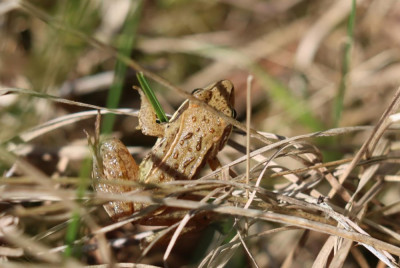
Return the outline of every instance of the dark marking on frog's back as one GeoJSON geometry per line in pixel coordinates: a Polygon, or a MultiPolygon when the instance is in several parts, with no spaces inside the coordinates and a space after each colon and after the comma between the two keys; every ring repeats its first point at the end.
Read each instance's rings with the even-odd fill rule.
{"type": "Polygon", "coordinates": [[[200,136],[196,145],[196,150],[199,151],[201,150],[202,142],[202,137],[200,136]]]}
{"type": "Polygon", "coordinates": [[[188,158],[183,162],[183,167],[186,168],[189,164],[195,160],[196,159],[192,156],[188,158]]]}
{"type": "Polygon", "coordinates": [[[183,138],[184,140],[188,140],[189,139],[193,136],[193,132],[188,132],[183,138]]]}

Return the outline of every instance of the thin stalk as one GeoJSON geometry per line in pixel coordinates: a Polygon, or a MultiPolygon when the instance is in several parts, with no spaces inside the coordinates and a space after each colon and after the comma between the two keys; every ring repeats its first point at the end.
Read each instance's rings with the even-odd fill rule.
{"type": "Polygon", "coordinates": [[[347,28],[347,41],[345,45],[342,64],[342,68],[341,79],[334,106],[334,110],[333,117],[334,127],[338,126],[340,121],[343,109],[343,105],[345,93],[348,85],[348,76],[350,67],[351,59],[351,50],[354,40],[354,24],[356,12],[356,5],[355,0],[352,0],[352,9],[349,18],[347,28]]]}
{"type": "MultiPolygon", "coordinates": [[[[129,58],[131,52],[136,40],[136,36],[141,14],[142,6],[142,1],[138,1],[137,5],[132,4],[128,15],[126,19],[124,27],[121,35],[119,44],[118,53],[128,58],[129,58]]],[[[120,101],[121,96],[125,77],[127,68],[127,64],[119,59],[118,59],[116,63],[114,74],[114,80],[109,92],[107,99],[107,108],[117,108],[120,101]]],[[[113,128],[115,120],[115,114],[111,114],[104,116],[102,127],[102,133],[106,134],[111,132],[113,128]]]]}
{"type": "MultiPolygon", "coordinates": [[[[73,256],[79,257],[81,250],[74,250],[74,244],[78,237],[80,229],[81,223],[81,217],[79,211],[74,210],[72,213],[71,220],[69,221],[66,233],[65,240],[67,246],[64,252],[64,257],[67,258],[73,256]]],[[[90,177],[91,163],[90,159],[86,159],[86,160],[80,172],[79,184],[76,191],[77,198],[78,202],[84,197],[87,189],[89,185],[89,181],[88,178],[90,177]]]]}

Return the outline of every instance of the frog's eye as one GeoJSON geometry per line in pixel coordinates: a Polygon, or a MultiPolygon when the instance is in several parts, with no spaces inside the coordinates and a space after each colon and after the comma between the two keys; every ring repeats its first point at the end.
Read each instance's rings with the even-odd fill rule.
{"type": "Polygon", "coordinates": [[[196,88],[198,89],[194,89],[191,94],[193,95],[198,92],[202,90],[202,88],[196,88]]]}
{"type": "Polygon", "coordinates": [[[237,111],[236,113],[235,109],[231,109],[232,115],[232,116],[235,120],[237,117],[237,111]]]}

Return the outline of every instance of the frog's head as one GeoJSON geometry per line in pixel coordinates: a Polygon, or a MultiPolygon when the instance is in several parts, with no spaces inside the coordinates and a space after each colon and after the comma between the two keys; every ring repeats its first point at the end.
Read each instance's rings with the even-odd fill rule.
{"type": "Polygon", "coordinates": [[[232,83],[228,80],[222,80],[204,88],[196,89],[192,92],[193,96],[198,99],[203,101],[209,105],[222,112],[226,115],[231,117],[235,117],[235,110],[233,109],[234,103],[234,87],[232,83]]]}

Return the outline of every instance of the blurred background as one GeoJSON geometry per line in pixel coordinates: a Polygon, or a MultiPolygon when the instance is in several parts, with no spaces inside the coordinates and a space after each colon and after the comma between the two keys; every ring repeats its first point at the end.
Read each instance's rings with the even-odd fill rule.
{"type": "MultiPolygon", "coordinates": [[[[140,104],[138,95],[131,85],[137,85],[136,71],[117,59],[116,54],[129,57],[145,69],[160,76],[189,93],[195,89],[223,79],[230,79],[235,86],[237,120],[244,122],[246,114],[246,82],[249,75],[254,77],[251,93],[252,127],[257,130],[289,137],[336,127],[371,125],[376,123],[392,98],[400,82],[400,2],[393,0],[358,0],[353,10],[351,0],[330,1],[326,0],[215,0],[211,1],[165,0],[144,1],[126,0],[102,1],[57,0],[13,1],[1,0],[0,5],[0,88],[3,94],[11,89],[30,90],[28,94],[21,92],[0,96],[0,140],[3,145],[23,138],[22,134],[52,119],[87,110],[85,107],[51,101],[44,94],[56,96],[63,99],[111,108],[138,108],[140,104]]],[[[54,174],[55,170],[64,176],[78,176],[87,156],[87,141],[83,129],[93,133],[94,117],[71,123],[36,136],[31,143],[34,147],[24,154],[34,165],[47,174],[54,174]]],[[[119,116],[108,117],[103,126],[104,132],[112,132],[133,148],[134,157],[139,161],[146,153],[138,147],[150,148],[156,139],[143,136],[137,129],[137,117],[119,116]]],[[[361,145],[366,133],[351,134],[315,142],[327,160],[342,159],[361,145]]],[[[150,83],[166,112],[172,114],[185,98],[149,78],[150,83]]],[[[0,164],[0,171],[5,172],[10,166],[0,164]]],[[[253,141],[253,149],[257,148],[259,141],[253,141]]],[[[264,260],[259,263],[278,265],[264,260]]]]}
{"type": "MultiPolygon", "coordinates": [[[[236,87],[236,108],[239,120],[244,118],[246,80],[249,73],[255,76],[252,92],[253,125],[259,130],[290,136],[308,131],[320,130],[335,126],[363,125],[376,122],[396,87],[400,78],[397,73],[399,55],[398,46],[398,19],[399,5],[397,1],[358,1],[354,25],[354,40],[346,63],[346,45],[349,40],[347,23],[351,8],[351,1],[242,1],[238,0],[204,1],[164,0],[156,1],[29,1],[24,8],[12,5],[13,1],[1,1],[1,36],[0,81],[2,86],[29,89],[83,102],[105,106],[110,88],[114,89],[118,83],[122,83],[123,98],[118,107],[138,108],[138,100],[131,87],[135,82],[135,70],[119,68],[116,58],[77,35],[74,31],[100,41],[129,56],[145,68],[165,78],[175,85],[189,92],[221,79],[230,79],[236,87]],[[340,117],[335,116],[335,102],[343,79],[345,81],[344,108],[340,117]],[[345,62],[347,71],[343,74],[345,62]]],[[[29,127],[77,107],[60,107],[48,102],[36,105],[40,100],[28,100],[26,96],[9,96],[1,98],[1,123],[4,127],[0,138],[4,140],[29,127]]],[[[158,95],[162,95],[166,110],[170,113],[182,102],[182,98],[151,81],[158,95]]]]}

